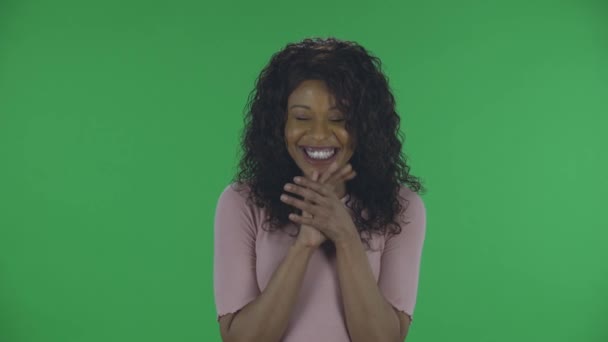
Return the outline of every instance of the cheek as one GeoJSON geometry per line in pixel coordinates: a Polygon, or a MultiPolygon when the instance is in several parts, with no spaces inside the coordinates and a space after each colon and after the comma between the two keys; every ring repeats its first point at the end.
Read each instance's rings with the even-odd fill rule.
{"type": "Polygon", "coordinates": [[[296,144],[301,134],[300,130],[297,129],[297,128],[286,126],[285,133],[284,131],[285,136],[285,140],[287,145],[292,145],[296,144]]]}
{"type": "Polygon", "coordinates": [[[343,130],[339,132],[338,131],[337,135],[340,140],[341,144],[347,149],[352,149],[352,148],[354,145],[354,141],[352,137],[346,130],[343,130]]]}

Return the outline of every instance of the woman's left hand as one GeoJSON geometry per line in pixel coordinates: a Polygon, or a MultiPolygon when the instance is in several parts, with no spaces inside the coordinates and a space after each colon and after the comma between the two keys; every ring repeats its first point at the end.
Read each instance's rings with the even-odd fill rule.
{"type": "Polygon", "coordinates": [[[285,190],[299,195],[312,203],[283,194],[280,199],[288,204],[312,214],[312,218],[294,214],[290,214],[289,218],[296,223],[308,225],[315,227],[336,244],[342,242],[346,242],[359,235],[351,216],[342,202],[335,193],[332,186],[328,184],[324,184],[304,177],[293,177],[296,184],[286,183],[285,190]]]}

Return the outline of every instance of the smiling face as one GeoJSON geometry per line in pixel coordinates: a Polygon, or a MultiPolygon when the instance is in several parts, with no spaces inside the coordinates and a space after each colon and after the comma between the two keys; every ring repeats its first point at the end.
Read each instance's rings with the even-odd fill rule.
{"type": "MultiPolygon", "coordinates": [[[[329,92],[325,82],[320,80],[305,80],[289,95],[287,106],[287,119],[285,127],[285,141],[288,152],[305,176],[311,178],[314,169],[321,173],[325,171],[333,161],[337,161],[339,168],[347,164],[354,153],[354,137],[345,129],[345,116],[335,106],[335,99],[329,92]],[[326,147],[335,149],[335,154],[327,160],[313,159],[306,154],[304,147],[326,147]]],[[[322,151],[317,155],[312,155],[320,158],[329,156],[322,151]]]]}

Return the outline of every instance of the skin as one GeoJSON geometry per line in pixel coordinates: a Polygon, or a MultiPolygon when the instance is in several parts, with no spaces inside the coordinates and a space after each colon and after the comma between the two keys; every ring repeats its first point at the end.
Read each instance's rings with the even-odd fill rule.
{"type": "MultiPolygon", "coordinates": [[[[312,179],[314,169],[320,174],[327,172],[330,165],[322,166],[314,166],[305,160],[304,153],[299,146],[331,146],[339,148],[336,159],[338,170],[347,165],[354,152],[355,139],[345,128],[345,116],[335,106],[335,99],[328,89],[325,82],[320,80],[305,80],[289,95],[287,103],[287,119],[284,131],[286,147],[290,155],[306,177],[312,179]]],[[[346,193],[345,181],[341,180],[334,184],[338,198],[342,198],[346,193]]]]}
{"type": "MultiPolygon", "coordinates": [[[[334,162],[326,172],[319,179],[319,174],[317,170],[313,170],[312,180],[325,185],[329,191],[335,194],[336,192],[336,184],[339,184],[354,178],[356,174],[352,169],[349,163],[340,170],[336,170],[337,163],[334,162]]],[[[324,241],[328,240],[328,236],[320,230],[309,224],[300,223],[300,231],[295,243],[311,248],[315,248],[321,245],[324,241]]],[[[302,209],[302,216],[306,218],[312,218],[312,214],[307,209],[302,209]]],[[[293,185],[288,183],[284,186],[284,190],[289,191],[293,190],[293,185]]],[[[304,202],[310,203],[310,196],[308,201],[305,196],[301,195],[305,198],[304,202]]]]}

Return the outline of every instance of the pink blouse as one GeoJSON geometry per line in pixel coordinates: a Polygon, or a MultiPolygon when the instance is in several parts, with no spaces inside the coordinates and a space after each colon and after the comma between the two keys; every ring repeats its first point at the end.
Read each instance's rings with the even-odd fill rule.
{"type": "MultiPolygon", "coordinates": [[[[251,190],[246,186],[243,194],[235,190],[236,184],[226,186],[220,196],[216,208],[214,224],[214,293],[218,322],[221,315],[238,311],[264,291],[275,270],[281,263],[296,238],[280,231],[268,232],[260,227],[267,210],[246,204],[246,194],[251,190]]],[[[420,263],[426,227],[426,209],[420,196],[403,185],[400,190],[401,196],[409,200],[408,207],[398,217],[402,230],[400,234],[388,237],[373,234],[370,243],[372,249],[366,251],[377,284],[385,299],[397,309],[412,317],[416,301],[420,263]]],[[[295,306],[282,341],[287,342],[330,341],[336,342],[349,341],[336,266],[335,254],[328,258],[322,249],[318,248],[311,256],[295,306]]],[[[296,228],[296,223],[290,223],[288,228],[296,228]]],[[[346,204],[348,194],[341,199],[346,204]]],[[[367,218],[365,210],[363,216],[367,218]]]]}

